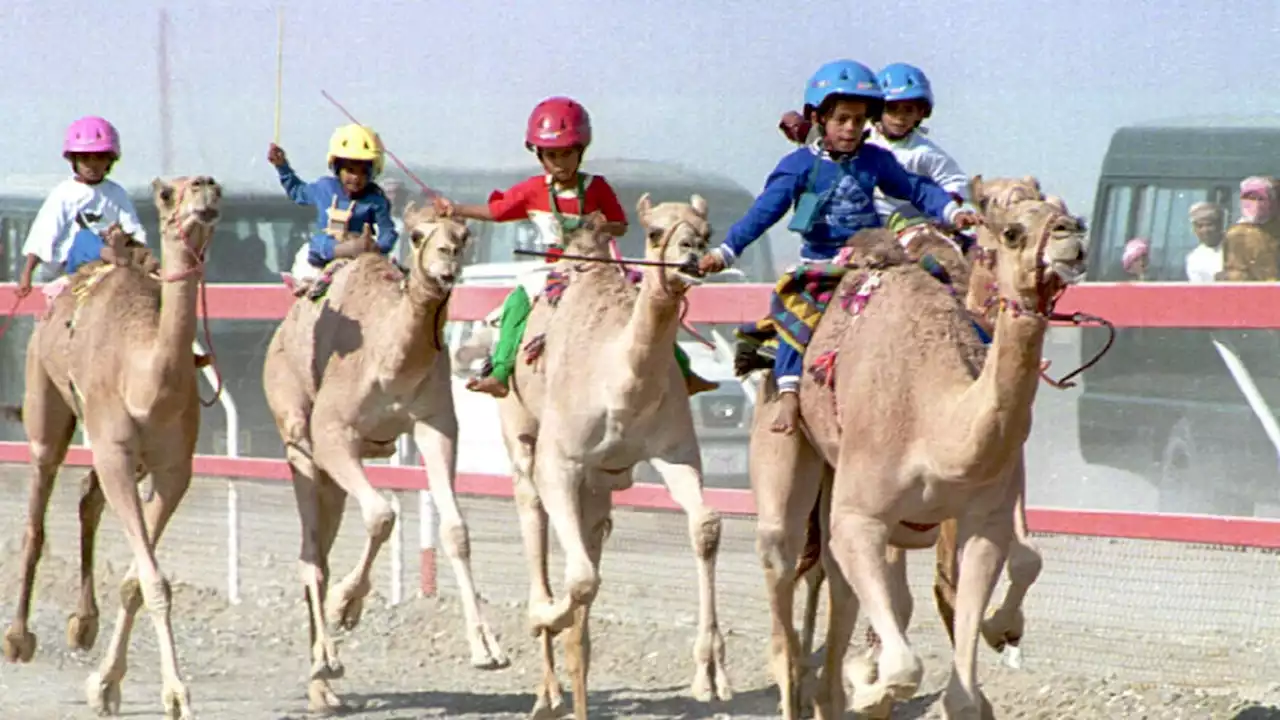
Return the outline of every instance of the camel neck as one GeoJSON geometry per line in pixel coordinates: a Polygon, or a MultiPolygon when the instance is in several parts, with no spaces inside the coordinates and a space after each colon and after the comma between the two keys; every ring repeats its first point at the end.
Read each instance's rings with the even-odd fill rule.
{"type": "Polygon", "coordinates": [[[1030,432],[1032,407],[1039,384],[1043,342],[1049,323],[1041,316],[1020,312],[1008,307],[1001,309],[996,317],[994,337],[979,376],[963,394],[955,406],[958,417],[952,427],[960,428],[965,437],[964,452],[970,456],[973,476],[987,476],[1002,469],[1008,458],[1008,453],[1021,447],[1030,432]]]}
{"type": "MultiPolygon", "coordinates": [[[[161,261],[161,283],[157,346],[154,350],[155,368],[165,378],[179,377],[192,372],[194,360],[192,346],[196,336],[198,290],[201,280],[201,269],[189,246],[190,238],[184,239],[176,228],[166,228],[163,239],[164,249],[161,261]]],[[[196,227],[190,233],[208,232],[208,230],[196,227]]]]}
{"type": "Polygon", "coordinates": [[[415,266],[410,273],[394,315],[389,335],[386,340],[395,350],[384,354],[384,358],[395,361],[396,367],[391,369],[398,375],[406,366],[426,368],[431,365],[438,350],[437,346],[447,314],[447,301],[449,293],[441,288],[435,281],[427,277],[423,269],[415,266]]]}
{"type": "Polygon", "coordinates": [[[672,349],[678,331],[681,296],[664,287],[661,268],[646,268],[640,287],[640,291],[626,329],[627,352],[628,364],[637,377],[648,378],[658,381],[666,377],[661,373],[652,371],[658,364],[671,357],[672,349]]]}

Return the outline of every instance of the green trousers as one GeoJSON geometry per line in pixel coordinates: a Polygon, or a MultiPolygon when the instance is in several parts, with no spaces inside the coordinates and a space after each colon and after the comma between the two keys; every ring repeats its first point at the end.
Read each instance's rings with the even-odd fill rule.
{"type": "MultiPolygon", "coordinates": [[[[527,292],[523,286],[518,286],[507,296],[502,308],[499,325],[499,336],[492,357],[492,376],[506,385],[514,372],[516,359],[521,346],[532,304],[527,292]]],[[[683,377],[689,377],[692,372],[688,355],[677,343],[674,349],[677,361],[683,377]]]]}

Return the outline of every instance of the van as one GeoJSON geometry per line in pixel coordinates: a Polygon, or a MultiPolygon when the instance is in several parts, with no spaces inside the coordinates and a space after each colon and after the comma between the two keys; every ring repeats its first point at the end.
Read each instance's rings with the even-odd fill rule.
{"type": "MultiPolygon", "coordinates": [[[[1252,516],[1260,504],[1280,503],[1280,433],[1276,433],[1275,409],[1280,407],[1280,334],[1274,331],[1128,328],[1117,330],[1115,344],[1103,361],[1082,376],[1078,416],[1080,447],[1086,462],[1146,475],[1158,491],[1160,511],[1252,516]]],[[[1225,209],[1224,227],[1239,216],[1239,184],[1252,175],[1280,176],[1280,116],[1253,118],[1193,118],[1120,128],[1114,133],[1104,160],[1094,203],[1088,282],[1129,281],[1120,264],[1125,243],[1132,237],[1146,237],[1152,242],[1146,281],[1186,283],[1185,257],[1198,243],[1188,219],[1188,209],[1197,202],[1214,201],[1225,209]]],[[[1082,357],[1092,357],[1107,339],[1105,329],[1082,330],[1082,357]]]]}

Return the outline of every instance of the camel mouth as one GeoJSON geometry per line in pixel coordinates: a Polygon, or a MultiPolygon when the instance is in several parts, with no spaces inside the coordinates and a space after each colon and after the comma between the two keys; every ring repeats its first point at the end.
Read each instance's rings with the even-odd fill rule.
{"type": "Polygon", "coordinates": [[[200,208],[189,211],[188,216],[191,221],[204,225],[210,225],[217,221],[220,217],[220,211],[215,208],[200,208]]]}

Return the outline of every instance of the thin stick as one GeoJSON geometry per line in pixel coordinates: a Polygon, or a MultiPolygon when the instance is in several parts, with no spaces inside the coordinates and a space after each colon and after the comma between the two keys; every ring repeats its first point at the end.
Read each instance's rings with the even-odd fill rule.
{"type": "Polygon", "coordinates": [[[284,29],[283,9],[277,6],[278,33],[277,46],[276,81],[276,97],[274,123],[274,144],[280,145],[282,106],[283,47],[284,29]]]}
{"type": "MultiPolygon", "coordinates": [[[[439,197],[441,194],[428,186],[417,176],[392,152],[386,147],[384,142],[382,149],[409,178],[419,185],[426,195],[430,197],[439,197]]],[[[353,123],[359,125],[363,125],[358,120],[330,95],[326,91],[322,89],[322,95],[353,123]]]]}

